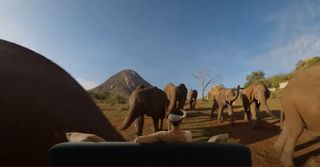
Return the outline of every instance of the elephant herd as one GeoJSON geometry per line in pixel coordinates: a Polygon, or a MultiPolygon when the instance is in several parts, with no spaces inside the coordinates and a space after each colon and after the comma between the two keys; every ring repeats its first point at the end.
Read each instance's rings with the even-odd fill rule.
{"type": "Polygon", "coordinates": [[[249,120],[253,122],[253,127],[255,127],[260,119],[259,114],[260,105],[262,104],[266,109],[266,111],[269,115],[274,116],[270,111],[269,107],[266,100],[270,97],[270,93],[266,86],[263,82],[257,82],[259,83],[254,83],[244,89],[240,92],[240,85],[235,89],[228,89],[223,87],[215,86],[209,91],[209,96],[213,101],[211,116],[212,118],[214,115],[214,111],[218,108],[218,116],[217,120],[219,125],[223,119],[223,112],[226,107],[229,117],[230,123],[233,127],[234,125],[233,108],[232,104],[238,97],[240,95],[242,100],[244,112],[244,119],[249,120]]]}
{"type": "MultiPolygon", "coordinates": [[[[127,129],[136,119],[137,136],[143,135],[142,134],[144,122],[144,115],[151,116],[153,121],[154,127],[154,131],[157,131],[163,128],[163,121],[169,113],[171,113],[175,108],[180,110],[184,108],[185,103],[187,99],[187,95],[188,91],[185,85],[181,84],[176,87],[174,84],[170,83],[165,87],[164,91],[156,87],[150,87],[146,88],[142,86],[137,87],[131,94],[129,98],[129,112],[122,125],[121,130],[127,129]]],[[[194,109],[196,96],[198,91],[194,90],[190,94],[191,103],[194,109]]],[[[170,129],[170,127],[167,128],[170,129]]]]}
{"type": "MultiPolygon", "coordinates": [[[[320,132],[320,65],[315,65],[297,74],[291,79],[281,96],[281,107],[282,105],[281,122],[282,131],[275,144],[275,150],[281,154],[281,163],[287,166],[292,166],[293,162],[292,158],[297,139],[301,134],[305,128],[311,131],[320,132]],[[286,119],[283,122],[283,113],[286,119]]],[[[129,113],[123,124],[122,129],[126,129],[135,119],[137,125],[138,131],[137,135],[142,135],[143,122],[143,118],[145,114],[153,118],[155,132],[162,128],[163,121],[168,113],[175,108],[183,109],[188,95],[190,109],[194,110],[197,94],[197,90],[190,90],[188,94],[185,84],[181,84],[177,87],[170,83],[165,87],[164,91],[156,87],[146,88],[137,88],[131,95],[129,101],[129,113]],[[161,121],[159,127],[159,120],[161,121]]],[[[254,127],[259,121],[259,114],[260,106],[263,105],[269,115],[275,117],[271,112],[266,100],[270,97],[270,93],[266,86],[263,82],[257,82],[240,91],[240,85],[235,89],[231,89],[215,86],[209,91],[208,95],[213,101],[211,116],[213,118],[213,112],[218,108],[218,116],[217,120],[218,124],[223,120],[223,112],[226,108],[229,116],[230,125],[234,125],[233,110],[232,103],[240,96],[243,103],[244,115],[244,119],[252,121],[254,127]]]]}
{"type": "MultiPolygon", "coordinates": [[[[67,72],[46,58],[24,47],[0,39],[0,73],[3,79],[0,98],[2,117],[0,117],[0,126],[3,130],[2,135],[3,146],[0,153],[0,164],[45,164],[47,160],[46,151],[54,144],[65,141],[65,133],[72,131],[87,131],[98,135],[110,141],[120,141],[125,139],[114,129],[109,121],[105,119],[101,112],[84,90],[67,72]]],[[[281,162],[286,165],[293,165],[292,156],[297,139],[305,129],[316,132],[320,132],[320,65],[315,65],[298,73],[291,79],[281,95],[282,112],[285,116],[282,131],[275,144],[275,150],[281,152],[281,162]]],[[[188,91],[184,83],[176,87],[170,83],[164,91],[155,87],[148,87],[140,86],[133,91],[129,99],[129,113],[123,124],[122,129],[126,129],[136,120],[138,135],[142,135],[144,120],[144,115],[150,115],[153,119],[155,131],[162,129],[163,121],[172,108],[183,108],[188,96],[190,107],[194,111],[197,97],[197,90],[188,91]]],[[[212,112],[218,107],[219,123],[223,118],[223,110],[227,107],[231,122],[233,125],[233,117],[232,104],[236,98],[240,96],[243,102],[244,112],[244,118],[250,120],[259,120],[259,114],[260,105],[264,105],[268,113],[273,116],[266,102],[271,94],[263,83],[254,83],[240,92],[239,86],[235,89],[228,89],[215,86],[209,93],[213,100],[212,112]]]]}
{"type": "MultiPolygon", "coordinates": [[[[121,130],[127,129],[136,120],[137,136],[142,135],[144,120],[144,115],[152,117],[155,132],[163,128],[163,122],[167,115],[175,109],[182,110],[186,104],[187,97],[188,97],[191,111],[192,109],[194,111],[198,92],[191,89],[189,93],[185,85],[181,83],[180,85],[176,86],[170,82],[163,90],[156,87],[151,87],[145,88],[144,86],[140,86],[135,89],[130,96],[129,101],[129,112],[123,123],[121,130]]],[[[270,95],[269,91],[264,84],[261,82],[249,86],[249,87],[243,90],[242,98],[245,114],[245,119],[252,120],[256,123],[260,118],[256,116],[259,111],[260,103],[266,107],[268,113],[273,116],[266,102],[270,95]],[[254,106],[252,112],[250,109],[250,105],[254,106]]],[[[233,110],[232,104],[240,96],[240,85],[235,89],[229,89],[222,87],[214,86],[209,92],[209,97],[211,97],[213,101],[211,117],[213,117],[213,112],[218,108],[218,116],[217,120],[219,125],[223,119],[223,112],[226,108],[229,115],[230,123],[233,127],[234,123],[233,110]]],[[[167,129],[170,129],[169,125],[167,129]]]]}

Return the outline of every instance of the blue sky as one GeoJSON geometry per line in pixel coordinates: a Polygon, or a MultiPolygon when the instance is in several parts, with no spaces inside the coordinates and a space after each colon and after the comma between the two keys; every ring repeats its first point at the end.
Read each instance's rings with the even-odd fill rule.
{"type": "Polygon", "coordinates": [[[135,70],[150,83],[161,88],[170,82],[177,84],[184,82],[188,88],[199,89],[201,85],[192,77],[195,72],[206,69],[211,71],[212,75],[221,75],[220,83],[228,87],[234,87],[239,84],[243,85],[246,75],[255,70],[263,70],[267,76],[291,71],[298,60],[312,56],[320,55],[320,1],[315,0],[189,0],[31,0],[0,0],[0,38],[20,44],[34,50],[55,62],[66,70],[86,88],[91,88],[101,83],[120,70],[129,68],[135,70]]]}

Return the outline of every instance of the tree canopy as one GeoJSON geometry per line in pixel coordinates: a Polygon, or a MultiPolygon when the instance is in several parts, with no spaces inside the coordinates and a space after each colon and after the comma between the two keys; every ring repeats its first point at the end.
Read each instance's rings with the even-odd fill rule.
{"type": "Polygon", "coordinates": [[[259,71],[254,71],[250,74],[246,76],[246,84],[245,82],[244,87],[246,87],[253,83],[257,82],[262,81],[265,79],[265,73],[261,70],[257,70],[259,71]]]}
{"type": "Polygon", "coordinates": [[[262,81],[266,84],[267,87],[271,87],[278,88],[280,83],[287,81],[293,76],[300,71],[308,68],[309,67],[320,63],[320,57],[313,57],[306,59],[297,61],[295,68],[292,72],[286,73],[275,74],[275,75],[265,78],[265,73],[261,70],[257,71],[253,71],[253,72],[246,76],[246,82],[244,85],[244,87],[246,87],[253,83],[257,82],[262,81]]]}

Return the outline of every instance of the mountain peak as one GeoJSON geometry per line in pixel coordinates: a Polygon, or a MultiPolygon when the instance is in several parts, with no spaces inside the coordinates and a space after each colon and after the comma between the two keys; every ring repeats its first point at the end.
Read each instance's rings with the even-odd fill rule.
{"type": "Polygon", "coordinates": [[[140,85],[143,85],[147,87],[153,86],[152,85],[143,79],[136,71],[129,69],[125,69],[121,71],[112,76],[103,83],[96,87],[90,90],[90,91],[97,92],[103,92],[107,91],[109,93],[113,95],[119,95],[125,97],[129,97],[133,90],[140,85]]]}

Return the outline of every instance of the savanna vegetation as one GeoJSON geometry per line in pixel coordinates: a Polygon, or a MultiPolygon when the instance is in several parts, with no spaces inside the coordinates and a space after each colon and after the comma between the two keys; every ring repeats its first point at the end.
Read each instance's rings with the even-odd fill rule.
{"type": "Polygon", "coordinates": [[[120,95],[116,95],[112,94],[107,91],[103,91],[99,92],[88,91],[88,93],[94,100],[98,101],[102,101],[109,104],[123,104],[127,103],[127,101],[128,99],[120,95]]]}
{"type": "Polygon", "coordinates": [[[280,89],[279,88],[279,84],[285,82],[289,81],[294,75],[303,70],[316,64],[320,63],[320,57],[313,57],[308,59],[302,60],[300,60],[297,62],[293,71],[288,73],[281,73],[269,76],[270,77],[265,77],[265,73],[262,70],[254,71],[246,76],[246,81],[244,85],[244,87],[246,87],[253,83],[261,81],[265,83],[268,88],[274,88],[274,91],[271,92],[271,98],[279,98],[281,94],[282,90],[280,89]]]}

